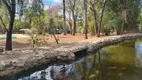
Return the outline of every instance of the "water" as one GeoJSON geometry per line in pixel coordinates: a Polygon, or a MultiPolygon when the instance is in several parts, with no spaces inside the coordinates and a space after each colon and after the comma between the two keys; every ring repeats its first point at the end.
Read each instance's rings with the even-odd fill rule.
{"type": "Polygon", "coordinates": [[[72,64],[54,65],[50,66],[47,68],[40,71],[35,72],[27,76],[19,78],[18,80],[142,80],[142,40],[139,40],[135,41],[129,41],[116,45],[110,46],[103,48],[98,52],[94,55],[92,55],[86,56],[79,60],[71,63],[72,64]]]}

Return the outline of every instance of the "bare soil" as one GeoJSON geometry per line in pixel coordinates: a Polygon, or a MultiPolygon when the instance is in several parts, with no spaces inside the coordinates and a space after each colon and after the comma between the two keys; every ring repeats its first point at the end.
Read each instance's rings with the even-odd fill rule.
{"type": "MultiPolygon", "coordinates": [[[[84,34],[76,34],[75,36],[68,34],[66,35],[56,35],[57,38],[60,44],[62,44],[73,43],[82,41],[86,40],[84,34]]],[[[13,49],[16,50],[28,48],[31,48],[31,38],[29,37],[23,37],[25,38],[19,37],[21,38],[14,38],[12,43],[13,45],[13,49]]],[[[48,45],[56,44],[56,42],[53,36],[50,35],[46,37],[47,46],[48,45]]],[[[1,47],[5,48],[5,44],[6,40],[4,39],[0,39],[0,47],[1,47]]],[[[91,39],[95,37],[89,34],[88,35],[88,39],[91,39]]]]}

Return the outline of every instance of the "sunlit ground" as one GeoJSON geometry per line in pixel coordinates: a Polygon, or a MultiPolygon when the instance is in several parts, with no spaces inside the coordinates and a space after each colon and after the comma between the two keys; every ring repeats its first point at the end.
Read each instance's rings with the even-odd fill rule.
{"type": "MultiPolygon", "coordinates": [[[[17,49],[15,50],[19,49],[17,50],[27,48],[31,48],[31,37],[26,35],[26,38],[25,35],[21,35],[21,34],[16,37],[18,38],[13,38],[12,45],[14,50],[17,49]]],[[[57,40],[58,38],[59,43],[69,43],[82,41],[87,39],[84,38],[84,34],[78,34],[75,36],[73,36],[69,34],[65,36],[63,35],[56,35],[57,40]]],[[[44,45],[56,44],[56,42],[53,36],[51,35],[47,35],[49,36],[45,36],[45,39],[47,43],[44,45]]],[[[0,38],[0,47],[3,47],[4,49],[5,45],[6,39],[4,39],[0,38]]],[[[91,38],[95,37],[89,34],[88,37],[89,39],[93,39],[91,38]]],[[[41,37],[40,36],[39,38],[40,34],[38,37],[38,39],[42,40],[44,38],[41,37]]],[[[38,47],[37,45],[36,47],[38,47]]]]}

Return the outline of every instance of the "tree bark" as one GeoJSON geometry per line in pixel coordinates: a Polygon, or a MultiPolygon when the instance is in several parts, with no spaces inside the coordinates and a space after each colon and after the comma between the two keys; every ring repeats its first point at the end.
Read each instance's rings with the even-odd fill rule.
{"type": "Polygon", "coordinates": [[[63,0],[63,18],[64,16],[63,20],[64,18],[63,25],[63,30],[65,36],[67,32],[66,29],[66,22],[65,9],[65,0],[63,0]]]}
{"type": "Polygon", "coordinates": [[[100,23],[100,28],[99,26],[97,36],[100,37],[100,32],[102,27],[102,23],[104,12],[106,4],[106,0],[105,0],[103,4],[103,7],[101,12],[100,23]]]}
{"type": "Polygon", "coordinates": [[[94,24],[95,34],[99,33],[98,32],[98,28],[97,19],[97,15],[95,10],[94,13],[94,24]]]}
{"type": "Polygon", "coordinates": [[[69,22],[70,32],[71,35],[72,33],[72,22],[69,22]]]}
{"type": "Polygon", "coordinates": [[[3,0],[3,1],[7,8],[9,12],[10,16],[9,27],[7,33],[6,42],[6,46],[5,50],[8,50],[6,51],[11,50],[12,50],[12,35],[13,27],[15,18],[15,14],[16,8],[15,10],[16,6],[16,1],[15,0],[11,0],[11,4],[7,4],[9,3],[7,2],[3,0]]]}
{"type": "Polygon", "coordinates": [[[9,30],[7,29],[5,24],[1,16],[0,15],[0,20],[5,30],[4,31],[4,32],[9,30]]]}
{"type": "Polygon", "coordinates": [[[70,33],[72,36],[73,31],[72,26],[71,14],[72,14],[70,10],[69,13],[69,18],[68,22],[70,27],[70,33]]]}
{"type": "Polygon", "coordinates": [[[50,20],[51,32],[57,44],[59,44],[58,39],[56,38],[54,30],[55,28],[53,24],[54,22],[53,23],[53,18],[50,18],[50,20]]]}
{"type": "Polygon", "coordinates": [[[88,28],[87,15],[87,5],[86,0],[84,0],[84,29],[85,35],[85,39],[88,39],[87,32],[88,34],[88,28]]]}
{"type": "Polygon", "coordinates": [[[9,29],[7,33],[6,46],[6,50],[12,50],[12,32],[15,18],[15,12],[13,10],[13,14],[11,14],[10,24],[9,25],[9,29]]]}
{"type": "Polygon", "coordinates": [[[73,36],[75,36],[76,32],[76,19],[74,14],[74,10],[72,10],[72,14],[73,22],[73,31],[72,29],[73,33],[73,36]]]}

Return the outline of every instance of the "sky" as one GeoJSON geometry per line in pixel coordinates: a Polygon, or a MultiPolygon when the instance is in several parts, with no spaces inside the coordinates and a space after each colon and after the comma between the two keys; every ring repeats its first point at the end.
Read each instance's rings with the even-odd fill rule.
{"type": "Polygon", "coordinates": [[[62,0],[43,0],[44,5],[45,4],[44,8],[45,6],[45,10],[49,8],[49,6],[52,7],[50,6],[55,6],[57,4],[62,4],[62,0]]]}
{"type": "Polygon", "coordinates": [[[53,6],[57,4],[61,4],[62,2],[62,0],[43,0],[44,4],[51,5],[53,6]]]}
{"type": "Polygon", "coordinates": [[[63,1],[61,0],[53,0],[54,2],[61,3],[63,1]]]}

